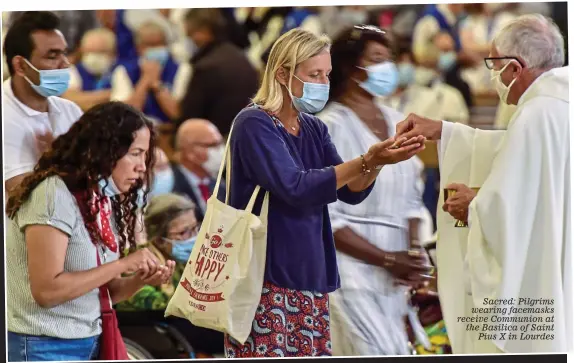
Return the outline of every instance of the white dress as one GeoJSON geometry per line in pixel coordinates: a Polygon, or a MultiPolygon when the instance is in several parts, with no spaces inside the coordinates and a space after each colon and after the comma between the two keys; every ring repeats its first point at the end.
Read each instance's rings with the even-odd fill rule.
{"type": "MultiPolygon", "coordinates": [[[[343,253],[337,251],[337,259],[342,288],[330,295],[331,328],[333,356],[371,355],[400,355],[411,354],[405,328],[405,319],[409,311],[407,288],[394,286],[394,278],[383,268],[367,264],[343,253]]],[[[389,251],[399,251],[408,249],[408,218],[421,218],[424,209],[420,179],[423,168],[422,162],[415,157],[407,161],[386,166],[382,169],[369,198],[357,205],[350,205],[337,201],[329,206],[329,210],[333,231],[348,227],[379,248],[389,251]]],[[[343,160],[348,161],[367,151],[370,146],[381,140],[362,122],[350,108],[338,103],[331,103],[318,117],[327,124],[333,142],[343,160]]],[[[403,115],[388,107],[380,106],[388,125],[389,136],[394,135],[396,123],[404,119],[403,115]]],[[[410,321],[420,328],[417,318],[410,321]]]]}

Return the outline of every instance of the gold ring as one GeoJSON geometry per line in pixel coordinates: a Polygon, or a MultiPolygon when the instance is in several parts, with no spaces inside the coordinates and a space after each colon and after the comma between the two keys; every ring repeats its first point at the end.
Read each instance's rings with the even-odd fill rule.
{"type": "Polygon", "coordinates": [[[412,257],[416,257],[420,256],[420,251],[416,250],[408,250],[408,255],[412,257]]]}

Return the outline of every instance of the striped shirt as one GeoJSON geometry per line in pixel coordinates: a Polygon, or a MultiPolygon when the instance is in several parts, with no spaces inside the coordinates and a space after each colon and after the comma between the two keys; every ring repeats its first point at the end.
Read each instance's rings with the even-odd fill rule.
{"type": "MultiPolygon", "coordinates": [[[[6,242],[8,331],[16,333],[38,336],[46,336],[67,339],[75,339],[95,336],[101,333],[101,315],[98,289],[94,289],[85,295],[51,308],[41,308],[32,296],[29,280],[25,234],[26,227],[33,225],[49,225],[67,234],[69,238],[64,264],[64,272],[86,271],[97,267],[96,248],[91,240],[74,197],[60,177],[54,176],[46,179],[37,186],[12,220],[7,219],[6,242]]],[[[106,251],[106,262],[116,260],[119,255],[110,251],[106,251]]],[[[112,217],[112,230],[117,231],[112,217]]]]}

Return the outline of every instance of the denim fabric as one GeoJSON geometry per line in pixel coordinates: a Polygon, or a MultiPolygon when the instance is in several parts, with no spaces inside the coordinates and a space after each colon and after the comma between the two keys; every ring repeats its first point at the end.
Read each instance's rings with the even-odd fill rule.
{"type": "Polygon", "coordinates": [[[8,362],[15,362],[40,361],[78,361],[97,360],[99,353],[99,336],[80,339],[62,339],[43,336],[36,336],[26,335],[8,332],[8,362]]]}

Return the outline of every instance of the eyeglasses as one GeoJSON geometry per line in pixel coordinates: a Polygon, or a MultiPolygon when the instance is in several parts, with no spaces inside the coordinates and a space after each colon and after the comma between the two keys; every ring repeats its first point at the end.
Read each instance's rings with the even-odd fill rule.
{"type": "Polygon", "coordinates": [[[525,65],[516,57],[488,57],[484,59],[486,67],[490,70],[494,69],[494,61],[509,60],[514,60],[518,62],[525,69],[525,65]]]}
{"type": "Polygon", "coordinates": [[[196,224],[195,226],[191,226],[187,227],[181,231],[171,232],[168,233],[168,237],[171,239],[176,240],[184,240],[192,237],[198,234],[199,228],[200,227],[196,224]]]}

